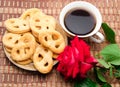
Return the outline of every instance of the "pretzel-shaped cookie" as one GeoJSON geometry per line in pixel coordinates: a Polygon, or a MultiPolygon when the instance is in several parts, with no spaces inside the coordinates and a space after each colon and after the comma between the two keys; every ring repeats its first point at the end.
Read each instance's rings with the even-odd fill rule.
{"type": "Polygon", "coordinates": [[[9,48],[13,48],[15,46],[19,43],[19,38],[20,40],[21,36],[20,34],[7,33],[6,33],[3,37],[2,41],[5,46],[9,48]]]}
{"type": "Polygon", "coordinates": [[[13,18],[9,19],[5,21],[5,25],[8,31],[10,31],[12,33],[24,33],[30,31],[30,28],[28,22],[25,20],[24,20],[17,18],[13,18]]]}
{"type": "Polygon", "coordinates": [[[39,72],[44,73],[42,74],[49,73],[50,72],[53,66],[53,62],[52,55],[53,55],[51,51],[50,50],[46,48],[41,45],[37,47],[35,52],[33,56],[33,61],[34,65],[39,72]]]}
{"type": "Polygon", "coordinates": [[[55,30],[56,25],[56,21],[55,20],[52,16],[44,15],[40,15],[39,11],[38,13],[35,14],[31,17],[30,22],[30,26],[32,31],[37,38],[38,36],[40,31],[43,30],[55,30]]]}
{"type": "Polygon", "coordinates": [[[36,8],[33,8],[29,9],[24,12],[23,13],[20,17],[21,19],[28,20],[29,21],[32,16],[37,12],[39,12],[40,16],[41,15],[45,14],[43,13],[42,12],[40,9],[36,8]]]}
{"type": "Polygon", "coordinates": [[[35,39],[32,34],[28,33],[26,33],[20,38],[19,43],[19,44],[15,46],[12,50],[11,55],[12,59],[16,61],[21,61],[26,60],[32,56],[36,47],[36,43],[35,39]]]}
{"type": "Polygon", "coordinates": [[[33,50],[34,46],[31,44],[23,44],[19,45],[13,48],[11,54],[12,59],[15,61],[21,61],[29,59],[33,54],[34,52],[34,48],[33,50]]]}
{"type": "Polygon", "coordinates": [[[43,31],[39,33],[39,42],[43,44],[45,46],[52,50],[54,53],[58,53],[58,54],[62,52],[64,50],[65,46],[65,42],[63,37],[59,32],[54,30],[55,31],[43,31]]]}

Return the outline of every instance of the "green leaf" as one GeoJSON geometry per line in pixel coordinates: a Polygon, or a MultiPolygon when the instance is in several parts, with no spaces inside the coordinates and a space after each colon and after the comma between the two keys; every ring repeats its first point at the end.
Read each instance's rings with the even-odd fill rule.
{"type": "Polygon", "coordinates": [[[107,69],[103,67],[96,67],[98,66],[94,67],[94,73],[96,82],[100,84],[101,84],[105,83],[103,82],[98,78],[97,69],[101,69],[100,70],[103,74],[104,75],[107,71],[109,69],[107,69]]]}
{"type": "Polygon", "coordinates": [[[116,43],[115,38],[115,32],[112,30],[113,29],[109,27],[106,23],[102,23],[102,27],[104,31],[106,38],[110,43],[116,43]]]}
{"type": "Polygon", "coordinates": [[[111,66],[103,59],[98,59],[98,62],[106,68],[110,68],[111,66]]]}
{"type": "Polygon", "coordinates": [[[100,69],[96,68],[97,74],[98,79],[103,82],[106,82],[106,80],[104,76],[103,75],[102,71],[100,69]]]}
{"type": "Polygon", "coordinates": [[[94,82],[89,78],[84,78],[86,79],[80,80],[75,82],[74,87],[99,87],[98,84],[97,84],[94,82]]]}
{"type": "Polygon", "coordinates": [[[120,65],[120,50],[118,45],[116,44],[111,44],[107,46],[101,51],[101,54],[105,61],[110,63],[111,64],[116,65],[120,65]]]}
{"type": "Polygon", "coordinates": [[[106,83],[101,87],[112,87],[110,84],[106,83]]]}
{"type": "Polygon", "coordinates": [[[110,77],[113,77],[113,68],[111,66],[109,72],[110,73],[110,77]]]}

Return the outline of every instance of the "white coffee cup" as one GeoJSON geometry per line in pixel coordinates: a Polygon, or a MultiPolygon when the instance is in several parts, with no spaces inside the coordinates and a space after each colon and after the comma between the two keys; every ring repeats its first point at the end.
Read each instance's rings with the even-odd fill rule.
{"type": "Polygon", "coordinates": [[[76,34],[73,33],[68,30],[65,26],[64,20],[67,13],[72,10],[75,9],[81,9],[87,11],[87,12],[92,14],[94,17],[96,21],[96,24],[93,30],[91,30],[93,31],[89,33],[84,35],[77,35],[77,36],[81,38],[90,37],[91,40],[95,42],[100,43],[104,41],[104,35],[103,37],[102,33],[99,32],[102,22],[102,17],[99,10],[93,5],[90,3],[83,1],[76,1],[72,2],[66,5],[62,10],[59,17],[60,23],[63,28],[69,37],[70,36],[75,36],[76,34]],[[95,35],[99,38],[98,39],[92,36],[95,35]]]}

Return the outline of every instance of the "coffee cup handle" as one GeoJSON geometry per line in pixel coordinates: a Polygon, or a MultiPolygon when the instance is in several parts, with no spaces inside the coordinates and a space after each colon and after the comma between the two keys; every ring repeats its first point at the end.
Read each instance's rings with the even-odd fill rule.
{"type": "Polygon", "coordinates": [[[91,36],[90,39],[95,42],[98,43],[100,43],[104,41],[104,37],[102,33],[98,32],[94,35],[98,36],[99,39],[95,39],[97,38],[91,36]]]}

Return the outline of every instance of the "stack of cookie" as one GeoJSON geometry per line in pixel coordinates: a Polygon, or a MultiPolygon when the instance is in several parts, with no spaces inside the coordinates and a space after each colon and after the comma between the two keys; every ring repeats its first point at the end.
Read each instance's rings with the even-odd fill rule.
{"type": "Polygon", "coordinates": [[[66,44],[62,34],[58,31],[60,27],[58,27],[58,23],[56,21],[54,17],[44,14],[41,10],[36,8],[31,8],[33,9],[29,9],[22,14],[19,18],[12,18],[5,21],[5,26],[7,30],[7,31],[4,35],[2,40],[3,42],[3,44],[6,50],[10,55],[12,60],[14,60],[16,63],[24,65],[31,63],[33,63],[33,64],[38,71],[45,74],[46,73],[50,72],[54,64],[54,61],[59,54],[64,50],[66,44]]]}

